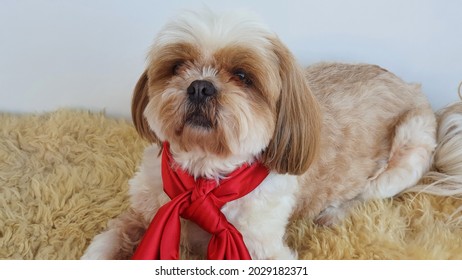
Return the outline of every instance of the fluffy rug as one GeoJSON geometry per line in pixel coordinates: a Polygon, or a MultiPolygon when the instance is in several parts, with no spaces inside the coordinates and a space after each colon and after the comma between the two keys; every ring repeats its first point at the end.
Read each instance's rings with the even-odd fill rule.
{"type": "MultiPolygon", "coordinates": [[[[22,115],[0,114],[0,259],[78,259],[94,236],[105,228],[108,220],[116,216],[128,207],[127,182],[135,171],[146,143],[140,140],[131,124],[127,121],[111,119],[103,114],[66,110],[38,115],[22,115]]],[[[292,221],[288,233],[288,243],[299,252],[301,259],[462,259],[462,227],[459,217],[450,216],[462,203],[456,198],[443,198],[425,194],[406,193],[395,198],[366,203],[355,209],[352,215],[341,224],[330,228],[314,225],[311,221],[299,220],[292,221]]]]}

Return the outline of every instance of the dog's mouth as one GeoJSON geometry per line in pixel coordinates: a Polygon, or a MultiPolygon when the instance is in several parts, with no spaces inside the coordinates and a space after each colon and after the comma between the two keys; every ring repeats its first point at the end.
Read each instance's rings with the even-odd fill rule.
{"type": "Polygon", "coordinates": [[[201,113],[195,112],[194,112],[187,115],[185,121],[185,125],[192,127],[202,128],[208,130],[213,129],[214,126],[212,122],[208,117],[201,113]]]}
{"type": "Polygon", "coordinates": [[[211,130],[215,128],[216,126],[218,110],[217,101],[215,98],[210,98],[201,102],[189,102],[186,104],[185,113],[183,121],[185,126],[192,128],[198,128],[202,129],[211,130]]]}

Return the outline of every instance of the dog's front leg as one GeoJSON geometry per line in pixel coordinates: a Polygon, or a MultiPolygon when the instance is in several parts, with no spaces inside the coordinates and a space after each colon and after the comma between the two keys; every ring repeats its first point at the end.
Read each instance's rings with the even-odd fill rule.
{"type": "Polygon", "coordinates": [[[297,253],[288,247],[285,241],[285,232],[292,212],[296,204],[295,194],[298,189],[298,183],[295,176],[287,175],[282,175],[271,173],[261,184],[259,187],[247,195],[235,201],[230,202],[222,208],[222,211],[230,222],[239,230],[244,238],[245,243],[253,259],[297,259],[297,253]]]}
{"type": "Polygon", "coordinates": [[[131,199],[131,208],[126,212],[109,222],[107,230],[95,237],[83,256],[82,259],[126,259],[131,258],[136,247],[140,241],[147,227],[160,206],[166,203],[169,199],[167,195],[163,192],[160,170],[160,161],[157,156],[159,153],[157,146],[150,146],[145,151],[139,172],[130,181],[130,187],[129,192],[131,199]]]}

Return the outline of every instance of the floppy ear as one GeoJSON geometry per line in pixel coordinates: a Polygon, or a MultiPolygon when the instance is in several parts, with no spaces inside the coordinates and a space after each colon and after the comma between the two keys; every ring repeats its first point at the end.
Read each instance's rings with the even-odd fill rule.
{"type": "Polygon", "coordinates": [[[282,44],[278,38],[272,39],[274,51],[279,61],[279,73],[282,85],[279,99],[277,105],[277,110],[276,125],[274,135],[262,157],[263,163],[272,170],[282,174],[287,173],[299,175],[305,172],[316,157],[317,157],[321,126],[321,117],[319,107],[307,84],[303,70],[296,62],[293,56],[287,48],[282,44]]]}
{"type": "Polygon", "coordinates": [[[136,84],[132,100],[132,119],[136,129],[139,134],[145,139],[151,142],[160,144],[159,140],[152,130],[151,130],[147,121],[144,116],[144,111],[149,101],[148,90],[148,83],[147,70],[141,76],[136,84]]]}

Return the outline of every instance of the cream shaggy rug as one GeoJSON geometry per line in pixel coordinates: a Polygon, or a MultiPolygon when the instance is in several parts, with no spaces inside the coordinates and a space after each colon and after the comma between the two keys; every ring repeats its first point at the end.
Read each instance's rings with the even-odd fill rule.
{"type": "MultiPolygon", "coordinates": [[[[131,124],[126,121],[112,119],[104,115],[79,111],[62,110],[40,115],[22,115],[0,114],[0,259],[78,259],[88,245],[93,236],[104,229],[108,220],[116,216],[128,207],[127,194],[127,181],[135,171],[146,143],[140,140],[131,124]]],[[[414,194],[408,193],[393,199],[369,202],[355,209],[352,215],[341,224],[330,228],[315,225],[309,221],[297,220],[292,222],[288,234],[289,244],[299,252],[299,256],[304,259],[462,259],[462,227],[459,217],[451,217],[451,213],[462,205],[462,201],[454,198],[443,198],[425,194],[414,194]]]]}

